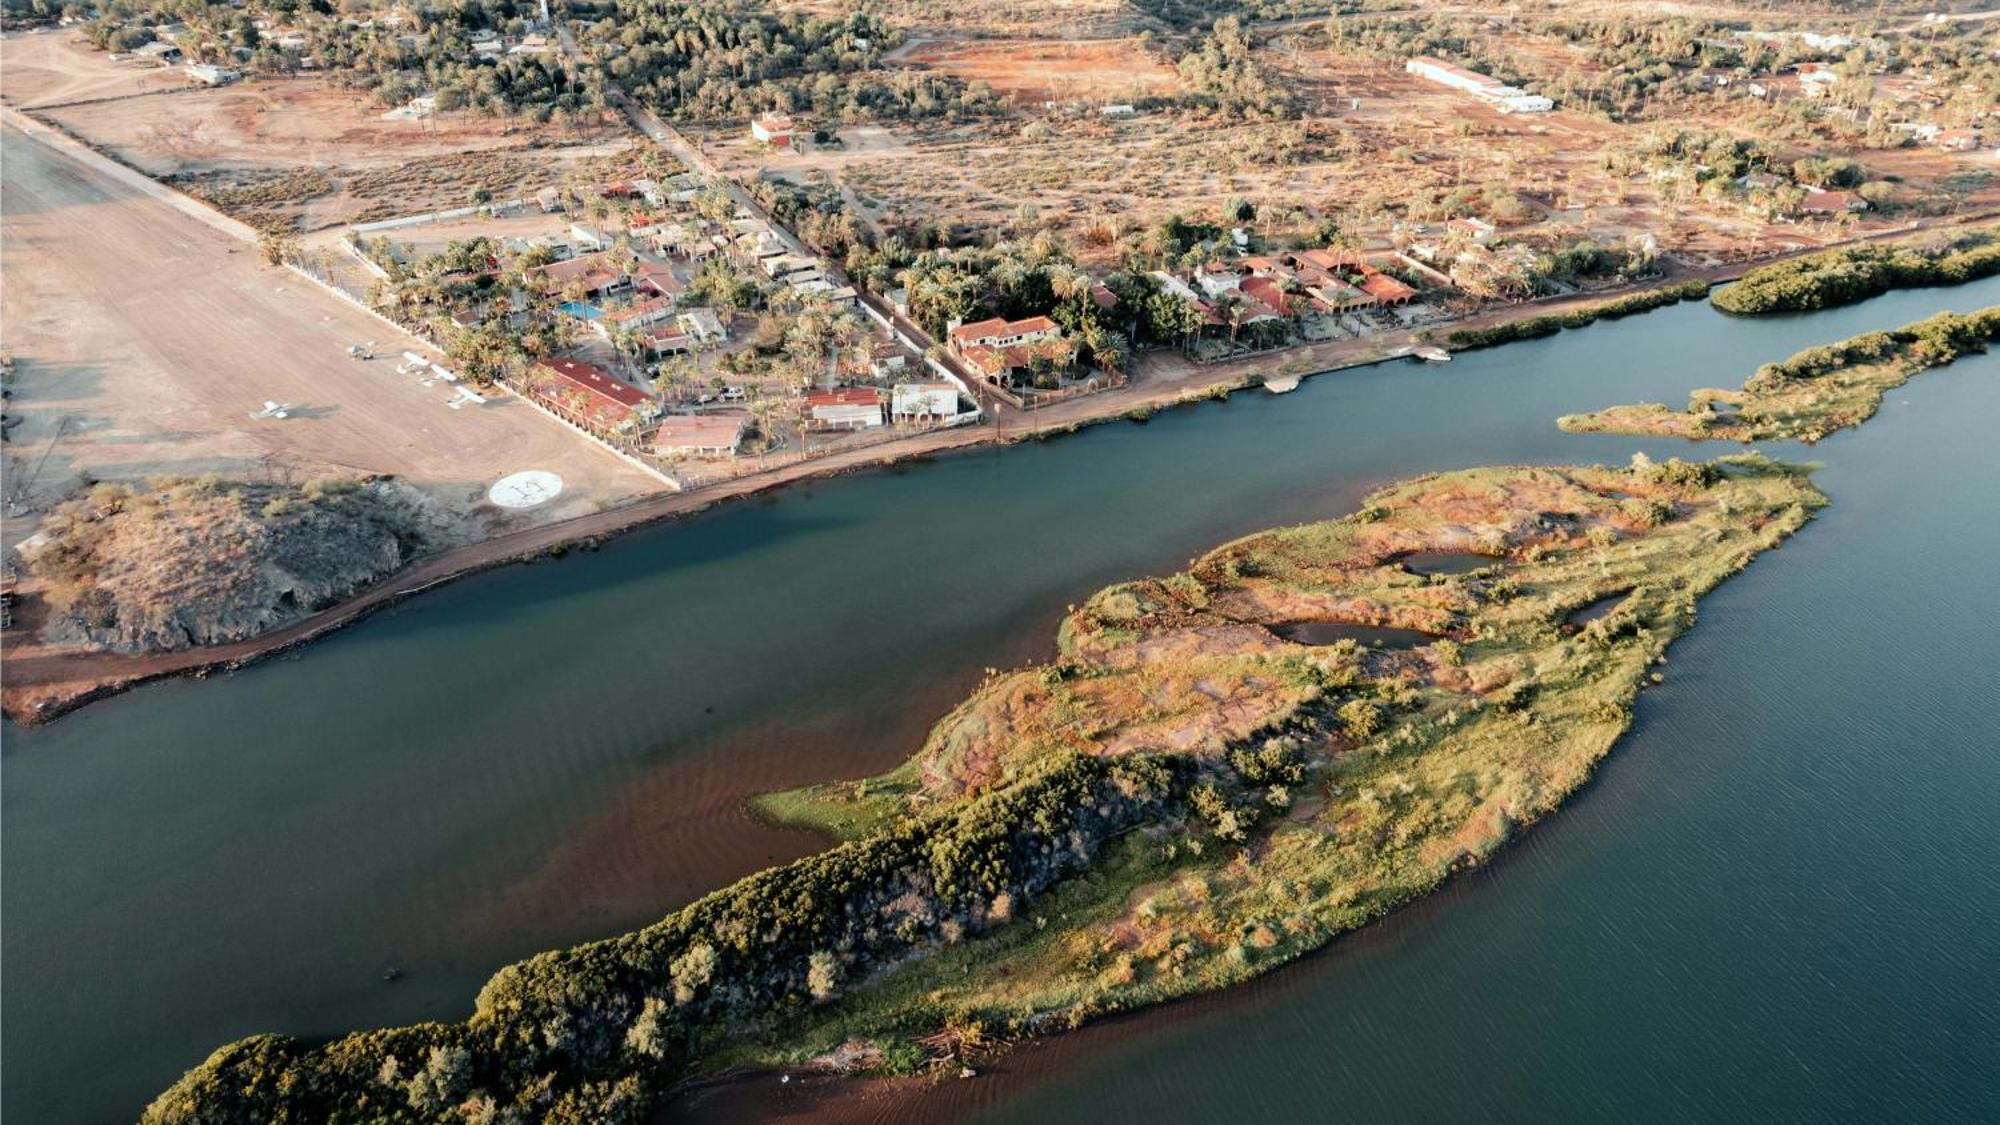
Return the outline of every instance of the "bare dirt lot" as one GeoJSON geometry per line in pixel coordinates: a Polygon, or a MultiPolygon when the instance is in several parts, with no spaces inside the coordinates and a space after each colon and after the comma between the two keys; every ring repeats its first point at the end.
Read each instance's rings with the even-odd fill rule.
{"type": "Polygon", "coordinates": [[[1174,93],[1181,87],[1178,74],[1131,39],[1069,40],[943,40],[920,43],[902,57],[906,62],[943,71],[968,82],[983,81],[1001,95],[1027,105],[1055,101],[1129,102],[1174,93]]]}
{"type": "Polygon", "coordinates": [[[106,53],[77,48],[72,30],[14,33],[0,39],[0,95],[18,107],[27,108],[163,90],[180,90],[187,87],[186,77],[178,70],[130,61],[113,61],[106,53]]]}
{"type": "Polygon", "coordinates": [[[180,70],[143,69],[110,61],[71,32],[8,38],[7,73],[0,87],[17,107],[30,108],[134,167],[166,179],[252,223],[282,217],[308,230],[469,204],[476,190],[494,199],[516,198],[556,182],[583,162],[625,146],[623,131],[577,132],[469,112],[441,113],[418,119],[391,118],[361,94],[316,77],[251,79],[218,89],[190,88],[180,70]]]}
{"type": "Polygon", "coordinates": [[[290,273],[263,266],[250,248],[162,202],[8,127],[4,137],[4,345],[18,362],[8,412],[9,491],[25,482],[28,507],[46,504],[87,475],[104,480],[142,480],[153,475],[215,472],[237,476],[306,476],[333,471],[395,474],[462,516],[467,538],[583,514],[661,485],[514,398],[451,410],[452,388],[396,374],[393,357],[409,344],[383,323],[290,273]],[[507,514],[485,502],[485,489],[501,476],[530,468],[554,471],[566,484],[561,498],[537,508],[507,514]],[[359,362],[344,354],[348,344],[373,340],[386,358],[359,362]],[[290,419],[249,419],[268,399],[294,406],[290,419]]]}

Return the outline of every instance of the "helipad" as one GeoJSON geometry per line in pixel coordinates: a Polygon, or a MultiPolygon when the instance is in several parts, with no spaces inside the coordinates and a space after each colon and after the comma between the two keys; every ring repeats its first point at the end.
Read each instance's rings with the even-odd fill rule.
{"type": "Polygon", "coordinates": [[[553,473],[540,470],[528,470],[510,475],[495,483],[490,489],[488,495],[490,501],[503,508],[520,509],[534,507],[553,499],[561,492],[563,485],[561,478],[553,473]]]}

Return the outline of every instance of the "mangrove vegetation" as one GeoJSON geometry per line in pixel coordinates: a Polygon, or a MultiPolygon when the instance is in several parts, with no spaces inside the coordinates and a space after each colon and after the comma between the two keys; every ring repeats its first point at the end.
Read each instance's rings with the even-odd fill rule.
{"type": "Polygon", "coordinates": [[[1989,228],[1933,245],[1854,245],[1760,267],[1747,273],[1738,283],[1717,290],[1710,299],[1717,309],[1737,315],[1806,311],[1852,304],[1894,289],[1959,284],[2000,273],[2000,234],[1989,228]]]}
{"type": "Polygon", "coordinates": [[[1964,354],[1982,352],[2000,335],[2000,305],[1967,314],[1944,313],[1894,330],[1868,333],[1834,344],[1807,349],[1779,362],[1765,364],[1738,390],[1704,388],[1694,391],[1686,411],[1675,411],[1659,403],[1630,404],[1559,418],[1558,425],[1566,431],[1655,435],[1750,442],[1777,440],[1817,441],[1838,430],[1859,425],[1878,410],[1884,394],[1925,370],[1950,363],[1964,354]]]}

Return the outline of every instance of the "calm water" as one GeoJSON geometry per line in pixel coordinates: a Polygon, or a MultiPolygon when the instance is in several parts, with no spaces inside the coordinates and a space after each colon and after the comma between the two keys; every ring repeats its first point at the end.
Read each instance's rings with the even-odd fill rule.
{"type": "MultiPolygon", "coordinates": [[[[1039,658],[1064,607],[1111,579],[1171,569],[1214,542],[1264,526],[1342,513],[1371,485],[1419,471],[1497,462],[1618,460],[1685,446],[1556,432],[1556,414],[1739,381],[1755,364],[1858,331],[2000,301],[2000,280],[1902,295],[1807,319],[1738,323],[1692,305],[1428,366],[1398,363],[1048,442],[820,484],[621,540],[598,552],[467,580],[285,659],[223,679],[158,685],[6,739],[0,847],[4,847],[4,1117],[39,1122],[121,1120],[220,1042],[257,1031],[323,1036],[354,1027],[461,1015],[494,967],[535,950],[633,927],[738,874],[812,849],[812,839],[756,828],[738,810],[745,793],[886,768],[988,667],[1039,658]]],[[[998,1075],[892,1111],[922,1116],[976,1110],[1033,1119],[1379,1116],[1994,1116],[2000,1109],[1993,979],[2000,968],[1996,763],[2000,516],[2000,361],[1982,359],[1918,380],[1867,429],[1820,447],[1836,508],[1797,540],[1716,594],[1600,783],[1490,871],[1260,986],[1038,1048],[998,1075]]]]}

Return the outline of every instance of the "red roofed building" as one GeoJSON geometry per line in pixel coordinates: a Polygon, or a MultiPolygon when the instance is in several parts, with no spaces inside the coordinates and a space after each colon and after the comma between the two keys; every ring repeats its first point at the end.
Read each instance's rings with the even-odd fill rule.
{"type": "Polygon", "coordinates": [[[524,275],[531,279],[544,279],[556,293],[567,291],[572,284],[580,285],[586,296],[597,297],[615,293],[630,284],[623,264],[607,254],[591,254],[530,269],[524,275]]]}
{"type": "Polygon", "coordinates": [[[1008,321],[998,317],[954,327],[949,334],[952,345],[959,349],[974,345],[992,348],[1008,347],[1060,337],[1061,329],[1047,316],[1037,316],[1016,321],[1008,321]]]}
{"type": "Polygon", "coordinates": [[[788,115],[768,113],[759,116],[751,122],[750,131],[753,139],[779,149],[790,149],[793,145],[794,122],[788,115]]]}
{"type": "Polygon", "coordinates": [[[1283,285],[1277,278],[1261,275],[1253,275],[1242,280],[1238,290],[1248,299],[1249,308],[1244,311],[1249,314],[1239,319],[1239,323],[1252,323],[1267,316],[1274,317],[1290,316],[1295,310],[1296,300],[1284,291],[1283,285]]]}
{"type": "Polygon", "coordinates": [[[1381,305],[1401,305],[1416,297],[1416,290],[1399,279],[1364,266],[1360,288],[1381,305]]]}
{"type": "Polygon", "coordinates": [[[807,412],[813,428],[827,430],[835,429],[856,430],[875,427],[884,424],[880,392],[873,387],[841,387],[828,390],[813,391],[806,396],[807,412]]]}
{"type": "Polygon", "coordinates": [[[1803,213],[1819,215],[1835,215],[1865,211],[1871,206],[1858,195],[1841,191],[1815,191],[1807,193],[1800,205],[1803,213]]]}
{"type": "Polygon", "coordinates": [[[656,400],[648,393],[623,382],[593,364],[565,357],[540,360],[525,372],[526,393],[568,421],[601,437],[635,433],[650,418],[656,400]]]}
{"type": "Polygon", "coordinates": [[[641,292],[665,299],[671,307],[687,290],[686,284],[666,266],[654,264],[644,264],[637,271],[636,288],[641,292]]]}

